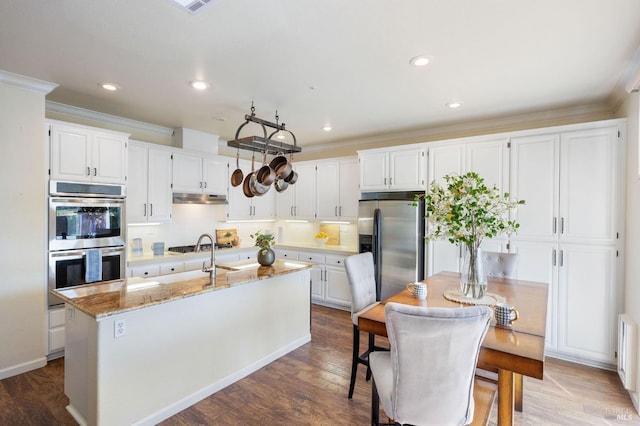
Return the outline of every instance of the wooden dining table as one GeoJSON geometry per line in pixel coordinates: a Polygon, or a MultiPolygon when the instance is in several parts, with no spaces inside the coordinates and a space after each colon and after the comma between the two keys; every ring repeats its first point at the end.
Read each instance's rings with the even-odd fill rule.
{"type": "MultiPolygon", "coordinates": [[[[498,371],[498,425],[513,425],[514,397],[515,387],[522,391],[522,375],[543,380],[545,335],[547,312],[548,284],[521,280],[489,277],[487,292],[504,298],[506,303],[514,306],[519,312],[519,318],[509,327],[497,326],[493,319],[484,338],[478,360],[478,366],[491,367],[498,371]],[[514,375],[517,381],[518,386],[514,386],[514,375]]],[[[402,291],[361,314],[358,319],[358,326],[361,331],[387,337],[384,313],[384,304],[391,302],[417,306],[442,307],[461,307],[470,305],[449,300],[444,297],[446,290],[454,290],[459,287],[460,273],[441,272],[422,281],[427,284],[428,293],[426,300],[417,299],[407,290],[402,291]]]]}

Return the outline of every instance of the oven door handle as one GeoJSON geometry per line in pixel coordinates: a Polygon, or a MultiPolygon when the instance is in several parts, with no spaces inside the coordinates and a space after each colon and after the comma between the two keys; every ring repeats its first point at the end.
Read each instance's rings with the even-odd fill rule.
{"type": "MultiPolygon", "coordinates": [[[[69,250],[53,252],[50,252],[51,257],[55,258],[60,257],[67,257],[76,256],[81,257],[86,255],[86,251],[91,249],[86,249],[84,250],[69,250]]],[[[102,256],[108,255],[114,253],[124,253],[124,246],[108,248],[94,248],[101,251],[102,256]]]]}

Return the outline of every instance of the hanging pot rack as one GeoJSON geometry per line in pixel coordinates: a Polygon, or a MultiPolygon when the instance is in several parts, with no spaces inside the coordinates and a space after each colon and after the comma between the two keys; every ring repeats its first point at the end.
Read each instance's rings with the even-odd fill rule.
{"type": "Polygon", "coordinates": [[[252,102],[250,115],[245,115],[245,122],[239,126],[235,135],[235,139],[227,142],[227,145],[234,148],[263,153],[269,155],[275,155],[279,153],[290,154],[301,152],[301,148],[297,146],[296,136],[286,128],[285,123],[279,124],[277,111],[276,114],[276,123],[259,118],[255,116],[255,108],[252,102]],[[250,122],[261,125],[263,132],[263,136],[252,136],[239,138],[240,130],[250,122]],[[293,145],[284,142],[271,139],[271,137],[281,131],[289,133],[293,139],[293,145]],[[267,136],[267,127],[274,129],[276,130],[267,136]]]}

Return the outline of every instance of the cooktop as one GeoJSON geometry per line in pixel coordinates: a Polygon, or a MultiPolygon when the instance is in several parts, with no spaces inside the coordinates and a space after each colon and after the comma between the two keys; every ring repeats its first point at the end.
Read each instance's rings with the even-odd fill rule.
{"type": "MultiPolygon", "coordinates": [[[[180,246],[168,247],[168,251],[172,252],[183,253],[191,253],[195,251],[195,245],[187,245],[185,246],[180,246]]],[[[218,249],[232,248],[232,243],[215,243],[215,248],[218,249]]],[[[212,246],[211,244],[201,244],[201,251],[210,251],[212,246]]]]}

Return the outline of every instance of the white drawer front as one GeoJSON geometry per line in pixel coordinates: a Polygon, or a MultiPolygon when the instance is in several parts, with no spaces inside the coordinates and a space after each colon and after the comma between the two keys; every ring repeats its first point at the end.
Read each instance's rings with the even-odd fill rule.
{"type": "Polygon", "coordinates": [[[299,256],[298,252],[289,250],[285,250],[277,249],[275,250],[276,254],[276,257],[288,259],[293,260],[299,260],[299,256]]]}
{"type": "Polygon", "coordinates": [[[327,255],[326,258],[326,264],[329,265],[333,266],[342,267],[344,266],[344,262],[345,256],[327,255]]]}
{"type": "Polygon", "coordinates": [[[182,272],[184,272],[185,268],[184,263],[180,262],[181,263],[175,263],[161,264],[160,267],[160,275],[164,275],[182,272]]]}
{"type": "Polygon", "coordinates": [[[325,262],[325,255],[309,252],[300,252],[298,256],[298,260],[306,262],[316,263],[317,264],[324,264],[325,262]]]}
{"type": "Polygon", "coordinates": [[[54,352],[58,350],[63,349],[65,344],[65,327],[57,327],[57,328],[49,330],[48,335],[49,333],[49,353],[54,352]]]}
{"type": "Polygon", "coordinates": [[[160,269],[159,265],[147,265],[143,266],[131,267],[131,277],[140,277],[144,278],[153,277],[160,275],[160,269]]]}
{"type": "Polygon", "coordinates": [[[52,329],[58,327],[64,326],[65,322],[65,307],[61,308],[49,310],[49,329],[52,329]]]}

